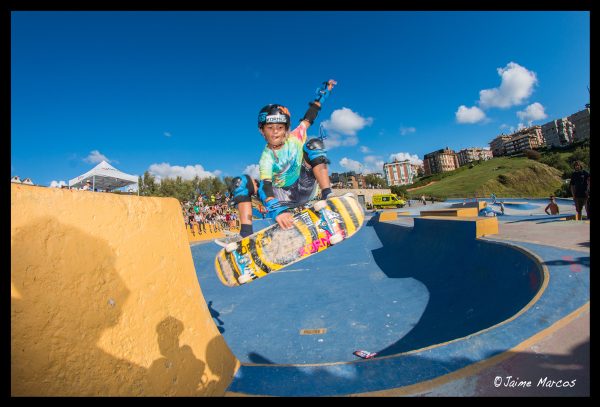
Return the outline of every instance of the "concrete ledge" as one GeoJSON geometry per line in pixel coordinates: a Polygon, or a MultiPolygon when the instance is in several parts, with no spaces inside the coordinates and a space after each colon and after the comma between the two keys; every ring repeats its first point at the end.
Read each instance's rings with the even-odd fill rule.
{"type": "Polygon", "coordinates": [[[414,219],[414,226],[415,230],[423,231],[430,228],[439,229],[443,228],[447,229],[451,227],[454,234],[458,237],[473,238],[488,235],[499,234],[497,217],[468,217],[459,218],[437,217],[423,217],[414,219]],[[455,222],[454,224],[448,222],[455,222]]]}
{"type": "Polygon", "coordinates": [[[420,211],[420,216],[440,216],[463,217],[474,217],[478,216],[478,208],[472,207],[470,208],[443,209],[436,210],[424,211],[420,211]]]}
{"type": "Polygon", "coordinates": [[[476,208],[479,210],[483,209],[483,208],[487,207],[487,202],[485,201],[478,201],[476,202],[455,203],[451,205],[451,208],[476,208]]]}
{"type": "Polygon", "coordinates": [[[379,217],[379,221],[389,221],[396,220],[398,215],[398,213],[394,211],[389,211],[391,212],[380,212],[379,217]]]}

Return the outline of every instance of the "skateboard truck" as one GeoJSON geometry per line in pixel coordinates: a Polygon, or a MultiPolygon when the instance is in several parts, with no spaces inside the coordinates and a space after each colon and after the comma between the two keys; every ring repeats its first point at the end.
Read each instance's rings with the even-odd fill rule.
{"type": "Polygon", "coordinates": [[[322,229],[326,230],[330,235],[329,240],[330,244],[334,245],[344,240],[343,232],[339,230],[339,226],[337,226],[337,222],[335,222],[333,212],[327,208],[327,200],[320,200],[315,203],[313,207],[321,216],[321,221],[319,225],[322,229]]]}

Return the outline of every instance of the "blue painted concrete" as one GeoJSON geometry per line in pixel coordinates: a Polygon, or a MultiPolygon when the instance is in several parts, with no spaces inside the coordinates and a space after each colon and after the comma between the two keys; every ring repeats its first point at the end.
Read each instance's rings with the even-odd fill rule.
{"type": "MultiPolygon", "coordinates": [[[[502,200],[505,204],[505,216],[550,216],[545,214],[544,210],[550,200],[546,198],[534,199],[500,198],[496,201],[502,200]]],[[[406,206],[401,209],[395,211],[397,212],[407,212],[411,215],[418,216],[422,210],[434,210],[461,207],[465,200],[452,198],[442,202],[429,203],[425,206],[406,206]]],[[[573,200],[569,198],[556,198],[556,202],[562,215],[575,215],[575,210],[573,200]]],[[[478,200],[487,202],[490,207],[498,213],[501,209],[499,204],[492,204],[492,199],[487,198],[478,200]]],[[[474,204],[471,200],[468,204],[474,204]]]]}
{"type": "Polygon", "coordinates": [[[215,275],[212,264],[218,247],[212,243],[193,246],[192,251],[200,284],[215,321],[233,352],[243,363],[229,389],[234,392],[264,395],[299,396],[341,395],[394,388],[414,384],[440,376],[510,349],[589,301],[589,254],[524,243],[517,244],[542,259],[541,265],[532,257],[504,242],[476,239],[465,222],[442,222],[437,224],[416,218],[414,229],[391,223],[379,223],[372,218],[355,237],[292,267],[288,270],[240,287],[232,288],[222,286],[215,275]],[[527,306],[542,284],[542,264],[551,272],[548,286],[534,306],[527,306]],[[351,354],[358,349],[379,352],[380,357],[362,361],[351,354]],[[324,335],[300,335],[300,329],[328,329],[324,335]],[[520,311],[518,318],[508,320],[520,311]]]}

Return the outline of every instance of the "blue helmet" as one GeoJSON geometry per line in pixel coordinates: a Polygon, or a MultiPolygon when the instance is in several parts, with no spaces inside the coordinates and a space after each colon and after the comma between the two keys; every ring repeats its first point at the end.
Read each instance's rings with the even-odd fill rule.
{"type": "Polygon", "coordinates": [[[281,123],[286,125],[286,129],[289,129],[291,120],[291,116],[288,109],[284,106],[277,104],[270,104],[263,107],[260,111],[258,115],[258,127],[261,128],[266,124],[271,123],[281,123]]]}

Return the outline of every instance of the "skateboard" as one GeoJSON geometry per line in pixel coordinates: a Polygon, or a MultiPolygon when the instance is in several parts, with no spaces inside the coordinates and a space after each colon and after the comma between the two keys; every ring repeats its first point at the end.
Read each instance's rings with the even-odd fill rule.
{"type": "Polygon", "coordinates": [[[229,244],[218,252],[215,259],[215,270],[221,282],[226,286],[235,287],[264,277],[283,268],[323,251],[335,244],[339,243],[355,234],[362,227],[364,220],[364,212],[355,195],[350,193],[342,196],[319,201],[297,212],[293,217],[293,227],[287,230],[283,229],[276,223],[252,234],[244,238],[240,241],[229,244]],[[242,277],[241,271],[245,265],[246,271],[242,277]]]}

